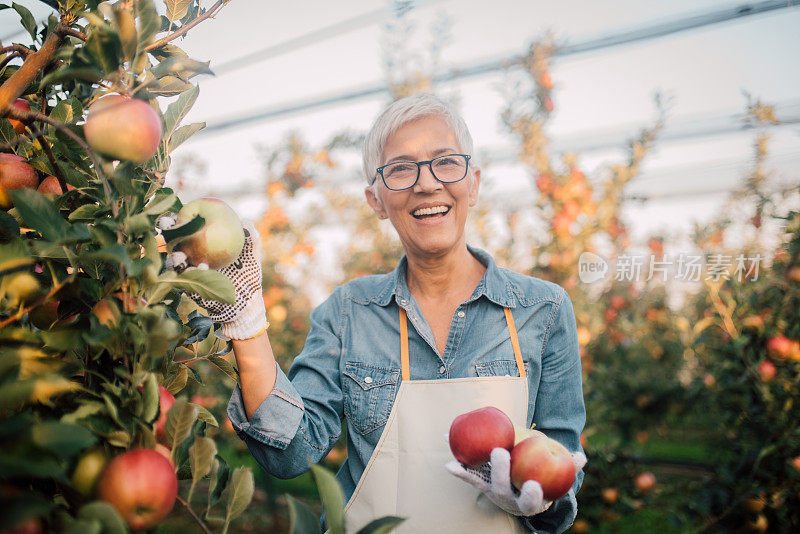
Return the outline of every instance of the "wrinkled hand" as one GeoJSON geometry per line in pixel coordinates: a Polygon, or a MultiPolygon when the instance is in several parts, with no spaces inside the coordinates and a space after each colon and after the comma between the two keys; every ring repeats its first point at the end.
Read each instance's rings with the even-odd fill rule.
{"type": "MultiPolygon", "coordinates": [[[[261,330],[268,326],[262,294],[261,241],[257,230],[251,222],[245,222],[244,227],[245,241],[242,251],[236,260],[229,265],[218,270],[232,281],[235,292],[235,303],[227,304],[212,300],[208,300],[195,293],[187,293],[196,303],[208,311],[208,315],[214,322],[222,323],[222,334],[230,339],[246,339],[255,335],[261,330]]],[[[185,253],[176,250],[166,259],[166,266],[180,272],[197,268],[209,268],[203,264],[199,266],[189,266],[185,253]]],[[[176,223],[174,217],[163,217],[158,222],[159,228],[168,229],[176,223]]]]}
{"type": "MultiPolygon", "coordinates": [[[[480,490],[484,495],[496,505],[508,513],[517,516],[530,516],[545,512],[553,502],[544,500],[541,485],[536,481],[530,480],[525,482],[519,492],[512,486],[510,479],[510,453],[506,449],[498,447],[492,450],[490,461],[477,469],[467,468],[455,460],[447,463],[445,467],[448,472],[480,490]]],[[[587,462],[584,453],[578,452],[571,455],[577,471],[583,468],[587,462]]]]}

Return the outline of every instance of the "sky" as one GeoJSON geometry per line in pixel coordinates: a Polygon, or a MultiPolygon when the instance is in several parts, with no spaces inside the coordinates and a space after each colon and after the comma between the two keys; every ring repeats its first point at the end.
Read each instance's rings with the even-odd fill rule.
{"type": "MultiPolygon", "coordinates": [[[[655,119],[654,94],[658,90],[673,98],[667,125],[683,132],[687,126],[702,127],[710,117],[744,112],[744,90],[769,103],[788,105],[778,108],[778,116],[800,118],[800,62],[793,51],[800,50],[800,7],[796,6],[642,42],[555,59],[551,71],[555,84],[555,111],[547,130],[555,145],[564,149],[605,138],[615,147],[581,152],[579,162],[590,179],[601,181],[608,165],[624,159],[624,142],[655,119]]],[[[385,24],[393,20],[389,3],[348,0],[291,2],[231,1],[214,20],[205,21],[176,43],[197,60],[211,60],[211,67],[269,47],[281,45],[333,25],[356,19],[348,31],[272,54],[241,69],[196,78],[201,94],[186,122],[205,121],[210,125],[232,117],[373,85],[384,81],[385,24]]],[[[407,19],[415,25],[405,46],[423,57],[432,42],[440,43],[442,68],[524,53],[529,43],[549,29],[560,42],[570,43],[695,14],[740,6],[742,1],[678,0],[663,2],[628,0],[543,2],[537,1],[419,0],[407,19]],[[447,35],[430,28],[449,20],[447,35]]],[[[344,129],[365,132],[388,100],[388,94],[371,97],[196,137],[177,150],[175,159],[203,164],[205,173],[186,167],[189,186],[181,198],[213,194],[230,201],[244,217],[258,217],[265,200],[241,192],[260,191],[264,173],[259,147],[277,146],[291,130],[298,132],[313,145],[320,145],[344,129]]],[[[668,234],[686,230],[693,221],[709,220],[726,196],[712,191],[735,186],[747,170],[752,151],[753,131],[660,142],[646,159],[641,174],[630,186],[630,193],[654,195],[649,203],[629,207],[626,215],[641,234],[662,229],[668,234]]],[[[484,195],[522,199],[535,198],[525,168],[498,156],[514,152],[513,139],[503,130],[499,116],[504,103],[503,89],[513,78],[513,72],[498,72],[437,86],[443,94],[456,96],[475,141],[476,151],[486,156],[484,195]]],[[[796,180],[800,153],[800,123],[774,129],[771,147],[778,180],[796,180]]],[[[8,37],[17,23],[13,10],[0,11],[0,36],[8,37]]],[[[332,174],[331,179],[355,187],[359,179],[353,167],[332,174]]],[[[46,5],[30,0],[22,2],[41,20],[48,12],[46,5]]]]}

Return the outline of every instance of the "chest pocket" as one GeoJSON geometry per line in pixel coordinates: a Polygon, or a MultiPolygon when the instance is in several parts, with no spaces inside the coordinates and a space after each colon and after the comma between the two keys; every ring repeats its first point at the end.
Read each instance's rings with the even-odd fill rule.
{"type": "MultiPolygon", "coordinates": [[[[478,363],[475,365],[477,377],[488,377],[507,376],[516,377],[520,376],[517,365],[516,360],[497,360],[488,362],[478,363]]],[[[526,376],[530,376],[529,362],[523,360],[523,364],[526,372],[526,376]]]]}
{"type": "Polygon", "coordinates": [[[355,362],[346,362],[344,371],[345,379],[344,387],[345,397],[345,414],[347,418],[348,425],[352,425],[362,435],[372,432],[385,424],[389,417],[395,396],[400,373],[399,369],[386,369],[355,362]]]}

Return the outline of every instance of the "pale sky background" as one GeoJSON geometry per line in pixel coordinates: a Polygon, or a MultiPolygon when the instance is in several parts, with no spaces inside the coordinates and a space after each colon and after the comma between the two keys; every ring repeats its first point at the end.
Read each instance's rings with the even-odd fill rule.
{"type": "MultiPolygon", "coordinates": [[[[607,138],[618,139],[617,146],[624,149],[624,141],[655,118],[654,93],[659,90],[674,98],[667,124],[703,126],[710,116],[743,113],[745,105],[744,90],[770,103],[789,105],[778,109],[779,118],[800,119],[800,7],[796,6],[642,42],[556,59],[550,71],[555,83],[555,110],[548,131],[557,146],[607,138]]],[[[211,60],[211,67],[361,15],[386,10],[363,27],[255,62],[240,70],[195,78],[200,86],[200,97],[185,122],[206,121],[210,126],[229,117],[373,85],[384,81],[382,35],[391,15],[388,3],[350,0],[290,2],[234,0],[213,20],[203,22],[177,43],[197,60],[211,60]]],[[[442,66],[468,65],[483,60],[524,53],[530,41],[551,29],[560,41],[571,43],[700,13],[744,5],[738,1],[678,0],[667,2],[632,0],[588,1],[422,0],[409,16],[418,28],[408,37],[411,49],[424,54],[434,37],[429,28],[439,19],[447,17],[452,25],[441,54],[442,66]]],[[[389,97],[381,95],[195,137],[175,152],[176,159],[186,157],[206,165],[205,175],[187,169],[186,176],[192,187],[181,194],[184,200],[210,193],[230,201],[244,217],[257,217],[265,206],[261,196],[230,193],[261,190],[264,173],[257,146],[274,146],[295,130],[316,147],[341,130],[366,131],[389,97]]],[[[630,193],[654,195],[650,202],[626,209],[636,235],[661,230],[673,235],[689,227],[692,221],[710,219],[726,195],[707,191],[736,185],[749,168],[754,131],[660,142],[647,158],[642,173],[630,187],[630,193]]],[[[503,131],[499,114],[504,104],[501,89],[510,74],[499,72],[440,85],[443,95],[457,95],[478,152],[491,156],[514,150],[513,139],[503,131]]],[[[483,194],[518,199],[535,197],[525,170],[508,161],[487,166],[483,194]]],[[[800,123],[774,128],[771,161],[782,181],[797,181],[800,158],[800,123]]],[[[625,157],[622,150],[583,151],[579,160],[589,179],[602,180],[604,167],[625,157]]],[[[12,10],[0,11],[0,34],[8,44],[18,18],[12,10]]],[[[355,187],[361,179],[353,166],[332,173],[330,179],[355,187]]],[[[40,2],[22,0],[40,20],[49,10],[40,2]]],[[[174,172],[167,183],[174,185],[174,172]]]]}

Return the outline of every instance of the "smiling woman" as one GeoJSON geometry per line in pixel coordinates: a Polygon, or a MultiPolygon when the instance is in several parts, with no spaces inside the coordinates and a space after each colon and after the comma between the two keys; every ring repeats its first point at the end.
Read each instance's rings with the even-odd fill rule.
{"type": "MultiPolygon", "coordinates": [[[[232,339],[240,377],[227,408],[233,427],[265,470],[279,477],[295,477],[326,456],[338,439],[346,417],[348,457],[337,474],[348,501],[345,512],[348,530],[355,531],[377,518],[395,514],[406,518],[400,532],[561,532],[569,528],[577,512],[575,496],[582,482],[584,458],[578,439],[585,422],[577,333],[572,305],[565,291],[556,285],[498,267],[489,254],[466,244],[465,228],[469,210],[478,201],[481,171],[471,158],[472,140],[464,121],[446,103],[431,95],[417,95],[394,102],[378,117],[365,142],[366,200],[379,218],[390,220],[406,252],[392,273],[359,277],[339,287],[310,314],[311,329],[304,347],[286,374],[276,363],[265,328],[266,316],[259,286],[239,293],[236,306],[217,315],[232,339]],[[517,495],[511,486],[507,451],[492,451],[491,484],[449,464],[453,457],[444,439],[455,416],[488,406],[504,411],[514,424],[535,427],[571,450],[578,474],[568,493],[552,503],[544,500],[540,483],[529,480],[517,495]]],[[[244,279],[260,281],[258,235],[249,228],[244,252],[233,268],[223,270],[238,288],[244,279]]]]}

